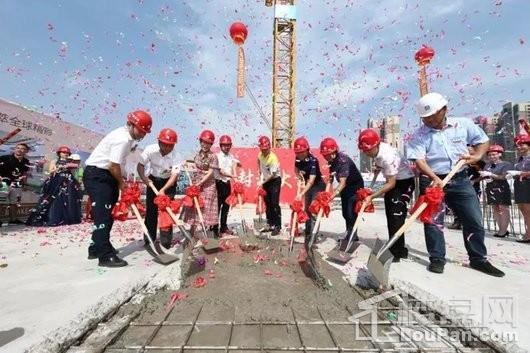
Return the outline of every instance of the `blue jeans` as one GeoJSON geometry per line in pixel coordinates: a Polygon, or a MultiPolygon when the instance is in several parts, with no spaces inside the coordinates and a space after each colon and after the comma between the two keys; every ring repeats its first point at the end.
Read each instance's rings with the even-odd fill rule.
{"type": "MultiPolygon", "coordinates": [[[[484,236],[485,234],[482,222],[482,214],[479,202],[474,189],[467,175],[467,171],[463,171],[455,175],[451,181],[445,186],[444,190],[445,196],[444,200],[448,206],[462,222],[464,243],[469,257],[470,263],[475,264],[482,263],[486,261],[487,250],[484,243],[484,236]]],[[[430,262],[440,262],[445,264],[445,257],[446,253],[443,229],[445,209],[442,204],[440,212],[435,218],[433,224],[425,224],[424,228],[426,244],[429,255],[430,262]]],[[[422,195],[431,182],[428,177],[420,176],[420,192],[422,195]]]]}

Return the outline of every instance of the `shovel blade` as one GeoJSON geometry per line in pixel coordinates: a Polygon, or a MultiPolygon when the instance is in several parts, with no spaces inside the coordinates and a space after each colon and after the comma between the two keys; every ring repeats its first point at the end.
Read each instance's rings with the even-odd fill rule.
{"type": "Polygon", "coordinates": [[[338,246],[333,249],[327,254],[328,260],[332,261],[339,264],[346,264],[352,258],[351,254],[348,253],[344,251],[340,250],[339,246],[338,246]]]}
{"type": "Polygon", "coordinates": [[[266,220],[264,219],[258,218],[254,218],[256,219],[253,219],[254,230],[257,231],[262,228],[266,226],[267,224],[266,220]]]}
{"type": "Polygon", "coordinates": [[[179,257],[168,254],[157,254],[159,255],[155,256],[155,261],[159,263],[164,265],[168,265],[179,260],[179,257]]]}
{"type": "Polygon", "coordinates": [[[393,256],[388,249],[380,255],[382,256],[377,256],[378,253],[385,244],[379,239],[377,239],[375,245],[370,254],[368,261],[367,267],[370,272],[380,285],[387,287],[389,282],[389,276],[390,266],[393,260],[393,256]]]}
{"type": "Polygon", "coordinates": [[[206,253],[212,253],[220,251],[219,241],[217,239],[209,238],[206,244],[203,244],[203,248],[206,253]]]}

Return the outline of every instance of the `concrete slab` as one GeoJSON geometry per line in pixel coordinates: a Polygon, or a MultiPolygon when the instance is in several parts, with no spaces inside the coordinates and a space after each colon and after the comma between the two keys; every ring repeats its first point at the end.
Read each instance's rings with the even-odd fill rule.
{"type": "Polygon", "coordinates": [[[55,351],[62,342],[82,334],[89,327],[100,321],[102,317],[143,288],[152,280],[160,285],[166,285],[167,279],[157,278],[157,274],[164,273],[163,277],[170,277],[178,283],[180,270],[178,262],[170,266],[179,270],[177,276],[170,275],[167,268],[153,262],[151,257],[143,250],[142,236],[135,220],[116,224],[111,239],[115,247],[120,250],[120,255],[129,262],[129,266],[116,269],[105,269],[97,266],[97,260],[87,260],[87,249],[90,238],[90,224],[49,228],[35,228],[20,226],[2,227],[0,238],[0,266],[0,281],[1,285],[0,296],[0,332],[8,332],[17,327],[24,330],[23,335],[17,338],[14,334],[0,342],[0,352],[22,352],[35,345],[39,348],[33,351],[55,351]]]}
{"type": "MultiPolygon", "coordinates": [[[[0,310],[0,331],[7,331],[2,337],[17,337],[10,330],[18,327],[24,330],[23,335],[0,347],[0,352],[23,351],[33,344],[41,342],[52,332],[56,333],[58,328],[68,327],[77,332],[88,325],[90,317],[96,317],[136,291],[157,275],[160,284],[167,280],[168,274],[161,276],[162,266],[155,264],[136,241],[142,235],[132,221],[117,224],[113,237],[114,246],[121,248],[130,265],[126,269],[99,269],[95,262],[86,260],[86,249],[89,239],[89,224],[71,227],[26,229],[20,227],[5,229],[0,237],[0,274],[2,286],[0,300],[3,304],[0,310]],[[102,298],[112,298],[105,307],[100,306],[102,298]]],[[[488,236],[486,243],[491,261],[507,273],[505,278],[493,278],[466,267],[467,259],[461,232],[446,230],[447,255],[449,262],[443,275],[436,275],[425,270],[428,262],[421,223],[416,223],[407,234],[407,243],[412,258],[391,266],[390,281],[398,288],[428,302],[453,319],[469,319],[473,326],[484,326],[494,340],[513,351],[517,351],[517,346],[525,350],[530,349],[530,336],[525,333],[529,327],[524,318],[530,317],[530,265],[530,245],[516,243],[511,239],[499,239],[488,236]],[[513,333],[517,336],[515,343],[500,339],[503,333],[508,336],[513,333]]],[[[362,244],[355,252],[352,260],[344,266],[331,264],[343,271],[348,282],[355,283],[367,262],[370,247],[377,237],[387,239],[386,223],[383,210],[379,207],[375,213],[365,215],[359,231],[362,244]]],[[[337,244],[331,237],[345,230],[340,210],[333,210],[329,218],[323,220],[321,229],[328,237],[318,244],[319,251],[325,254],[337,244]]],[[[246,219],[253,219],[254,207],[245,207],[244,214],[246,219]]],[[[49,338],[47,342],[58,342],[66,333],[49,338]]],[[[289,220],[289,209],[282,211],[283,220],[289,220]]],[[[277,241],[287,242],[288,237],[284,233],[277,241]]],[[[237,223],[240,217],[237,213],[229,222],[237,223]]]]}
{"type": "MultiPolygon", "coordinates": [[[[422,223],[417,222],[406,235],[406,242],[410,252],[411,258],[391,265],[390,278],[391,284],[405,292],[421,298],[449,317],[462,320],[471,320],[467,323],[475,327],[483,327],[481,335],[517,351],[516,345],[525,350],[530,350],[530,335],[525,334],[530,327],[526,320],[530,317],[530,246],[514,242],[514,238],[504,239],[495,238],[487,233],[486,244],[490,261],[505,272],[506,276],[502,278],[491,277],[467,267],[468,262],[461,231],[445,229],[445,237],[448,263],[442,275],[427,272],[428,256],[425,245],[422,223]]],[[[360,226],[359,233],[362,244],[354,254],[353,259],[344,266],[329,263],[342,270],[349,282],[357,283],[359,274],[365,269],[371,248],[377,237],[384,240],[388,239],[384,210],[378,206],[374,214],[365,214],[364,221],[360,226]]],[[[345,229],[339,212],[333,211],[328,219],[323,220],[321,227],[323,231],[338,233],[345,229]]],[[[319,252],[325,254],[337,244],[333,239],[328,238],[319,244],[319,252]]]]}

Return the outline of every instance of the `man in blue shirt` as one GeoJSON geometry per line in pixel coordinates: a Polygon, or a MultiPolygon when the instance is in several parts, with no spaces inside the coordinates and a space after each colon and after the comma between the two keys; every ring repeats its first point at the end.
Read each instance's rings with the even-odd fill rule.
{"type": "MultiPolygon", "coordinates": [[[[423,125],[415,131],[407,147],[407,158],[414,161],[420,174],[420,193],[424,193],[427,186],[442,186],[442,180],[461,159],[465,160],[468,165],[477,163],[487,151],[489,144],[487,135],[469,119],[446,117],[447,109],[447,100],[438,93],[429,93],[421,98],[416,105],[417,111],[422,120],[423,125]],[[470,154],[467,147],[468,144],[474,147],[474,153],[470,154]]],[[[462,221],[464,242],[470,261],[470,267],[477,270],[496,277],[501,277],[505,274],[487,261],[487,252],[484,242],[484,229],[482,223],[482,216],[479,201],[467,174],[467,166],[457,173],[444,189],[446,203],[462,221]]],[[[434,220],[434,224],[424,224],[426,244],[430,259],[429,271],[436,273],[443,273],[445,262],[445,243],[443,231],[444,206],[434,220]]]]}
{"type": "MultiPolygon", "coordinates": [[[[333,192],[332,199],[339,194],[341,198],[342,214],[346,224],[346,230],[344,234],[339,237],[340,250],[345,250],[351,235],[354,241],[358,241],[359,239],[356,233],[352,234],[354,224],[357,218],[357,214],[354,209],[356,198],[356,194],[357,190],[364,187],[364,181],[360,173],[352,159],[344,153],[340,152],[336,141],[329,137],[322,140],[320,147],[320,152],[329,164],[329,168],[330,174],[335,172],[335,177],[339,183],[338,187],[333,192]]],[[[350,251],[353,252],[355,247],[351,247],[350,251]]]]}
{"type": "Polygon", "coordinates": [[[304,198],[305,206],[305,212],[308,214],[309,218],[306,222],[305,231],[306,240],[307,242],[312,231],[312,226],[316,218],[309,211],[309,206],[316,196],[317,193],[325,190],[325,186],[320,169],[318,159],[311,154],[309,143],[304,137],[301,137],[296,139],[293,145],[293,149],[296,157],[295,162],[295,173],[297,177],[303,179],[305,185],[300,194],[299,199],[304,198]]]}

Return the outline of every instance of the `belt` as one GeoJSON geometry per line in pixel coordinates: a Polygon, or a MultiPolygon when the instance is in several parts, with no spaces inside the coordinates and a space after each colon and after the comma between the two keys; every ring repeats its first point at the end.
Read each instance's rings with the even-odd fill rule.
{"type": "Polygon", "coordinates": [[[151,176],[150,174],[149,179],[154,180],[160,181],[164,180],[165,181],[169,180],[169,177],[167,178],[156,177],[152,175],[151,176]]]}
{"type": "MultiPolygon", "coordinates": [[[[467,168],[463,170],[454,174],[453,179],[456,178],[467,178],[468,176],[468,170],[467,168]]],[[[443,180],[448,174],[436,174],[439,178],[443,180]]],[[[426,178],[430,178],[429,177],[423,174],[421,176],[426,178]]]]}

